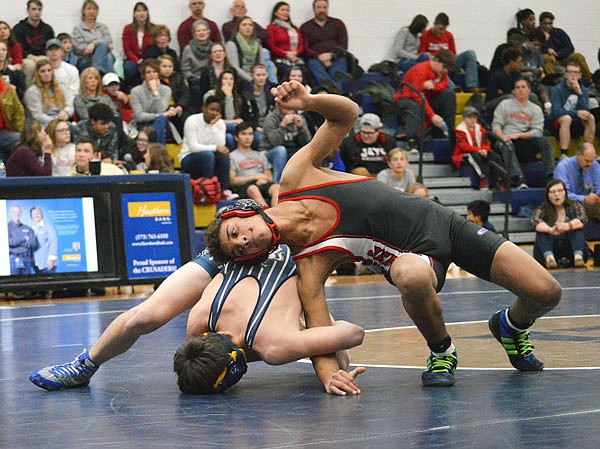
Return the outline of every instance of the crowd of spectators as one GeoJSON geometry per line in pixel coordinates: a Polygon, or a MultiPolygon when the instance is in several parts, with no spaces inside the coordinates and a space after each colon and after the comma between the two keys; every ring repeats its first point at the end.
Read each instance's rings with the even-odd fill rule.
{"type": "MultiPolygon", "coordinates": [[[[313,0],[313,17],[301,25],[294,22],[289,3],[275,2],[266,28],[254,21],[243,0],[231,2],[231,20],[220,25],[204,16],[204,0],[188,0],[190,15],[175,29],[179,52],[171,47],[171,31],[167,26],[153,23],[147,4],[135,2],[130,21],[121,31],[122,55],[115,51],[114,38],[119,34],[101,22],[100,5],[94,0],[83,0],[79,20],[70,32],[55,33],[51,25],[42,20],[44,4],[39,0],[27,1],[27,16],[12,27],[0,19],[0,158],[5,161],[8,176],[57,175],[89,173],[76,149],[77,142],[86,141],[85,149],[121,173],[154,170],[173,172],[165,147],[167,143],[181,144],[180,169],[195,178],[217,176],[227,197],[246,195],[273,200],[271,185],[276,187],[287,159],[308,142],[322,121],[312,113],[284,110],[275,106],[269,87],[276,83],[295,78],[317,93],[351,93],[347,29],[342,19],[330,17],[328,0],[313,0]],[[261,169],[248,176],[240,166],[232,167],[230,153],[237,149],[244,160],[260,161],[261,169]],[[248,133],[253,132],[249,150],[246,146],[248,133]]],[[[527,187],[520,165],[542,156],[546,180],[552,180],[555,162],[548,135],[554,135],[560,144],[560,159],[568,158],[568,145],[578,136],[591,145],[600,115],[600,71],[592,73],[585,58],[576,51],[566,31],[554,26],[554,15],[547,11],[537,16],[527,7],[516,14],[514,27],[507,31],[507,41],[497,47],[489,71],[471,49],[457,49],[446,12],[437,13],[430,27],[428,17],[420,13],[397,33],[393,48],[399,76],[410,85],[399,89],[394,100],[400,121],[399,129],[387,129],[377,114],[365,114],[329,162],[332,168],[378,178],[396,188],[406,189],[417,181],[408,166],[408,154],[396,148],[399,134],[410,144],[421,137],[422,128],[430,129],[433,137],[448,137],[455,150],[453,161],[457,168],[468,167],[473,171],[473,188],[486,188],[497,180],[491,168],[512,151],[514,186],[527,187]],[[464,110],[463,121],[455,126],[456,105],[455,92],[462,90],[487,100],[464,110]]]]}

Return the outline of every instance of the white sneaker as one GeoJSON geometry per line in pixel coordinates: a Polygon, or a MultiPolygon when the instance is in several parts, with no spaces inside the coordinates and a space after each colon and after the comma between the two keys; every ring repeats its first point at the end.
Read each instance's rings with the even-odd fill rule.
{"type": "Polygon", "coordinates": [[[234,193],[229,189],[224,189],[222,193],[222,197],[227,200],[234,200],[238,198],[239,198],[239,194],[234,193]]]}
{"type": "Polygon", "coordinates": [[[522,183],[516,188],[520,190],[528,189],[529,187],[526,183],[522,183]]]}
{"type": "Polygon", "coordinates": [[[564,153],[560,153],[562,154],[559,157],[559,161],[561,161],[568,158],[568,155],[564,153]]]}

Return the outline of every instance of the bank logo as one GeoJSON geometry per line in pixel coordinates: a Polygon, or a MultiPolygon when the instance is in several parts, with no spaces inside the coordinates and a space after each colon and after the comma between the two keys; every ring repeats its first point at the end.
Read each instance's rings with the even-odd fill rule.
{"type": "Polygon", "coordinates": [[[143,202],[132,202],[128,203],[128,218],[135,218],[162,217],[171,216],[171,203],[168,201],[159,201],[151,202],[145,201],[143,202]]]}

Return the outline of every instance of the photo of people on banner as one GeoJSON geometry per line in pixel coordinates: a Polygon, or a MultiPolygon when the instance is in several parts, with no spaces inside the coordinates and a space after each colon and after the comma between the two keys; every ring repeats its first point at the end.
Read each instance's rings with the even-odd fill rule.
{"type": "Polygon", "coordinates": [[[34,199],[0,200],[0,276],[17,275],[39,275],[55,273],[94,272],[98,270],[93,198],[58,198],[54,199],[34,199]]]}

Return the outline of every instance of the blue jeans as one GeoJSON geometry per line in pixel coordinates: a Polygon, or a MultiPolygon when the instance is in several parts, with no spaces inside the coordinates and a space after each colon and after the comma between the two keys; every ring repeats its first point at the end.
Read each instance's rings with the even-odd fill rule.
{"type": "Polygon", "coordinates": [[[451,72],[455,73],[464,68],[465,74],[465,83],[467,88],[472,88],[479,87],[477,59],[475,52],[472,50],[468,50],[457,55],[456,54],[454,65],[451,72]]]}
{"type": "Polygon", "coordinates": [[[558,236],[554,236],[548,233],[536,232],[536,236],[535,245],[537,246],[544,258],[549,255],[555,253],[554,246],[557,240],[561,238],[568,238],[572,252],[582,254],[583,256],[585,243],[584,233],[582,229],[569,231],[564,235],[558,236]]]}
{"type": "Polygon", "coordinates": [[[5,129],[0,131],[0,160],[6,162],[10,156],[12,152],[14,144],[19,140],[20,134],[17,132],[5,129]]]}
{"type": "Polygon", "coordinates": [[[114,65],[115,59],[106,43],[98,43],[96,46],[92,55],[81,56],[77,61],[77,67],[80,72],[89,67],[92,66],[98,69],[103,74],[110,72],[114,72],[114,65]]]}
{"type": "Polygon", "coordinates": [[[154,122],[138,123],[138,130],[143,128],[147,126],[152,128],[156,130],[158,138],[158,142],[165,146],[167,138],[170,134],[170,131],[167,117],[163,115],[159,115],[154,122]]]}
{"type": "Polygon", "coordinates": [[[125,81],[126,86],[130,89],[142,83],[141,76],[138,69],[138,64],[130,60],[125,60],[123,64],[124,73],[125,81]]]}
{"type": "Polygon", "coordinates": [[[181,162],[181,171],[190,174],[192,179],[197,179],[203,177],[210,178],[216,175],[223,190],[230,188],[229,174],[230,168],[230,161],[228,156],[216,151],[202,151],[188,154],[181,162]]]}
{"type": "Polygon", "coordinates": [[[264,48],[262,50],[265,63],[265,67],[267,71],[267,78],[270,83],[274,85],[278,85],[278,77],[276,72],[276,68],[274,63],[271,59],[271,55],[268,49],[264,48]]]}
{"type": "Polygon", "coordinates": [[[420,53],[416,60],[407,60],[399,61],[397,64],[397,69],[405,73],[411,68],[418,63],[426,61],[430,60],[429,59],[428,55],[424,53],[420,53]]]}
{"type": "Polygon", "coordinates": [[[343,88],[339,80],[335,78],[336,73],[341,72],[347,72],[347,64],[345,58],[339,58],[334,60],[329,68],[326,68],[320,60],[316,59],[310,59],[307,64],[309,69],[317,84],[317,85],[321,85],[324,80],[328,80],[335,85],[338,89],[343,91],[343,88]]]}
{"type": "Polygon", "coordinates": [[[280,183],[281,174],[287,162],[288,158],[288,153],[285,147],[280,145],[273,148],[267,151],[267,160],[272,164],[273,180],[274,183],[280,183]]]}

